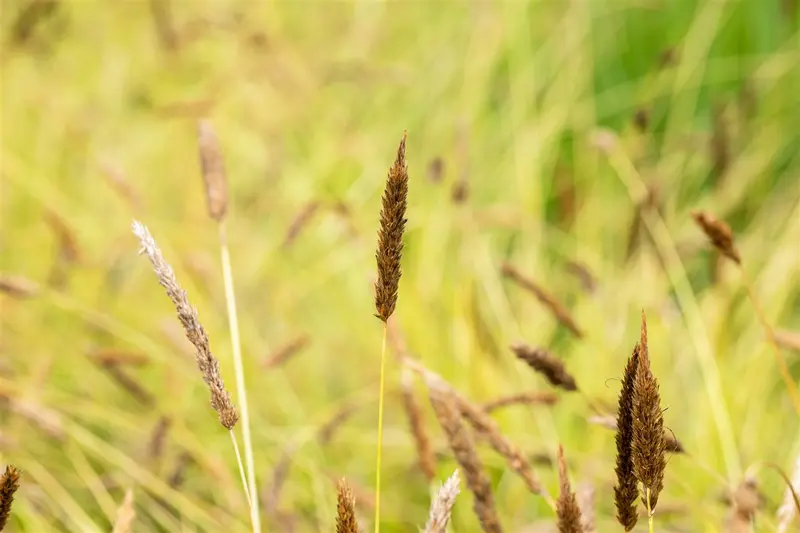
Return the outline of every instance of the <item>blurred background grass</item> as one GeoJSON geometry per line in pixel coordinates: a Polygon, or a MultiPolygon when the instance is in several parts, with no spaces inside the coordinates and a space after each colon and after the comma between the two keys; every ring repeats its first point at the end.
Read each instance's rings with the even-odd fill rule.
{"type": "MultiPolygon", "coordinates": [[[[769,321],[781,329],[800,330],[800,57],[796,1],[788,0],[612,0],[465,2],[56,1],[2,0],[2,135],[0,271],[36,280],[47,289],[27,301],[1,295],[2,460],[25,470],[11,531],[107,531],[126,487],[136,487],[137,531],[247,531],[247,514],[227,437],[217,423],[170,306],[129,230],[133,217],[147,223],[199,311],[230,387],[234,379],[214,225],[206,215],[196,147],[196,118],[209,116],[223,144],[232,196],[228,228],[242,331],[260,489],[270,494],[274,468],[288,452],[292,463],[269,531],[330,531],[335,511],[333,480],[344,475],[357,489],[364,527],[371,522],[380,338],[371,292],[380,193],[402,131],[407,128],[411,183],[403,279],[395,319],[413,353],[475,400],[548,387],[513,358],[506,346],[515,339],[547,347],[564,359],[587,397],[614,403],[622,367],[638,335],[639,312],[648,311],[653,368],[661,383],[666,422],[689,452],[669,460],[660,530],[719,531],[726,511],[720,499],[756,461],[771,460],[789,470],[800,450],[800,425],[735,267],[717,261],[688,214],[706,208],[730,222],[769,321]],[[501,278],[499,266],[508,260],[566,303],[587,335],[575,340],[535,300],[501,278]],[[150,362],[127,370],[149,395],[137,401],[88,356],[101,348],[143,354],[150,362]],[[644,229],[630,231],[647,186],[670,238],[654,245],[644,229]],[[263,363],[275,350],[303,334],[309,345],[284,365],[266,370],[263,363]],[[149,441],[162,416],[172,421],[161,460],[150,460],[149,441]],[[316,438],[319,428],[348,405],[355,410],[326,445],[316,438]],[[597,282],[589,293],[569,270],[571,261],[586,266],[597,282]],[[313,211],[293,239],[289,228],[304,209],[313,211]],[[676,251],[681,263],[664,263],[661,259],[676,251]]],[[[587,424],[586,398],[567,393],[553,409],[516,407],[497,414],[501,427],[527,453],[552,457],[559,441],[565,445],[574,479],[598,487],[599,531],[615,530],[610,489],[613,482],[613,432],[587,424]]],[[[390,361],[384,456],[383,531],[412,531],[426,520],[430,486],[415,466],[415,453],[397,394],[399,368],[390,361]]],[[[550,511],[493,455],[486,456],[502,518],[510,531],[552,520],[550,511]]],[[[766,501],[758,530],[771,531],[783,488],[774,475],[760,478],[766,501]]],[[[454,531],[475,531],[478,527],[466,492],[455,505],[454,531]]],[[[557,485],[552,470],[540,465],[540,475],[552,490],[557,485]]],[[[438,465],[442,480],[455,468],[448,455],[438,465]]],[[[800,370],[796,353],[784,351],[796,380],[800,370]]],[[[437,448],[445,441],[427,413],[437,448]]]]}

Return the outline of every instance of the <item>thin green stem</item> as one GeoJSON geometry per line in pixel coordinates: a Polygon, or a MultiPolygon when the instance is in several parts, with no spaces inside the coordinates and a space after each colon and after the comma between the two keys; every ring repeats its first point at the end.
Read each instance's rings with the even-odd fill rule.
{"type": "Polygon", "coordinates": [[[242,421],[245,462],[247,469],[247,493],[250,506],[251,521],[254,533],[261,533],[261,528],[258,497],[255,497],[257,493],[252,441],[251,437],[249,411],[244,376],[241,347],[231,264],[227,242],[224,223],[220,222],[219,227],[219,237],[225,294],[231,339],[238,398],[242,421]]]}
{"type": "Polygon", "coordinates": [[[382,446],[383,436],[383,424],[384,394],[385,370],[387,327],[385,322],[383,328],[381,353],[380,374],[379,399],[378,428],[378,436],[376,466],[375,508],[375,533],[379,533],[380,529],[380,503],[381,481],[382,446]]]}
{"type": "Polygon", "coordinates": [[[252,509],[252,499],[249,492],[248,485],[242,460],[237,440],[233,430],[230,430],[229,433],[230,434],[241,479],[243,487],[247,500],[248,504],[248,508],[252,509]]]}

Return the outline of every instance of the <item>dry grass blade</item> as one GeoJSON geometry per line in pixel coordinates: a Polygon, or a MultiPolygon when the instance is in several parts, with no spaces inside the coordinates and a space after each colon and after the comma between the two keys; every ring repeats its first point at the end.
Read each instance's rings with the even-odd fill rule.
{"type": "Polygon", "coordinates": [[[410,431],[414,440],[417,453],[418,464],[420,469],[430,482],[434,479],[436,472],[436,463],[427,430],[426,430],[421,409],[413,393],[411,371],[405,366],[402,371],[401,380],[401,391],[405,413],[408,418],[410,431]]]}
{"type": "Polygon", "coordinates": [[[333,438],[338,429],[355,413],[358,408],[358,406],[354,404],[347,404],[342,407],[326,422],[321,426],[318,432],[318,436],[320,443],[327,444],[332,441],[333,438]]]}
{"type": "Polygon", "coordinates": [[[133,398],[146,407],[150,407],[155,405],[156,401],[153,395],[145,389],[143,385],[138,382],[122,368],[118,365],[113,363],[109,363],[101,365],[105,372],[124,390],[130,394],[133,398]]]}
{"type": "Polygon", "coordinates": [[[58,441],[64,441],[66,437],[61,417],[58,413],[30,400],[25,399],[9,398],[11,410],[29,422],[48,436],[58,441]]]}
{"type": "Polygon", "coordinates": [[[205,187],[208,212],[210,217],[219,222],[225,218],[228,202],[228,194],[223,157],[217,137],[210,122],[202,119],[198,124],[198,141],[202,175],[205,187]]]}
{"type": "Polygon", "coordinates": [[[718,251],[739,265],[741,264],[741,257],[738,250],[736,249],[731,228],[724,222],[717,219],[712,215],[701,211],[697,211],[691,214],[693,218],[718,251]]]}
{"type": "Polygon", "coordinates": [[[775,343],[780,347],[793,350],[800,352],[800,332],[783,330],[779,330],[774,332],[775,343]]]}
{"type": "Polygon", "coordinates": [[[160,416],[152,432],[148,447],[148,459],[155,464],[158,464],[162,458],[166,442],[166,438],[170,427],[171,427],[171,420],[165,416],[160,416]]]}
{"type": "Polygon", "coordinates": [[[660,401],[658,382],[651,371],[647,337],[646,317],[642,311],[641,337],[638,361],[634,382],[633,405],[633,436],[632,453],[634,472],[637,478],[642,484],[644,493],[642,499],[651,515],[657,505],[659,494],[663,487],[663,480],[666,463],[665,455],[666,447],[664,437],[663,417],[660,401]]]}
{"type": "Polygon", "coordinates": [[[146,355],[135,352],[113,348],[96,348],[88,351],[88,357],[101,365],[114,364],[129,366],[142,366],[147,364],[151,361],[146,355]]]}
{"type": "Polygon", "coordinates": [[[558,531],[561,533],[583,533],[583,529],[581,525],[581,512],[575,495],[572,491],[567,472],[566,462],[564,455],[563,446],[559,445],[558,452],[558,464],[559,482],[560,488],[559,493],[559,497],[556,504],[557,522],[558,531]]]}
{"type": "Polygon", "coordinates": [[[544,376],[552,385],[568,391],[575,391],[578,389],[574,377],[567,372],[563,363],[552,355],[543,349],[532,347],[520,342],[511,345],[511,349],[519,359],[527,363],[530,367],[544,376]]]}
{"type": "Polygon", "coordinates": [[[555,393],[549,392],[529,392],[504,396],[488,402],[485,402],[482,407],[485,411],[490,412],[505,407],[516,405],[545,405],[552,406],[558,402],[558,397],[555,393]]]}
{"type": "Polygon", "coordinates": [[[617,450],[615,471],[617,478],[617,483],[614,488],[614,498],[617,519],[626,531],[632,531],[638,520],[638,514],[636,508],[636,501],[638,497],[638,481],[634,474],[633,457],[634,386],[639,360],[639,345],[637,344],[625,368],[619,400],[617,420],[615,424],[617,432],[615,437],[617,450]]]}
{"type": "Polygon", "coordinates": [[[402,239],[406,223],[405,213],[407,206],[408,182],[408,171],[405,158],[406,138],[405,132],[397,151],[396,159],[389,171],[382,200],[376,257],[378,276],[375,287],[376,316],[384,322],[393,314],[397,301],[399,282],[402,273],[400,264],[403,250],[402,239]]]}
{"type": "Polygon", "coordinates": [[[716,186],[721,185],[724,178],[730,165],[730,138],[728,130],[728,124],[725,118],[725,109],[723,105],[717,104],[713,110],[713,130],[709,145],[712,162],[712,177],[716,186]]]}
{"type": "Polygon", "coordinates": [[[185,292],[178,283],[172,268],[166,261],[152,236],[146,227],[140,223],[135,221],[133,225],[133,231],[140,241],[142,246],[141,253],[147,254],[160,283],[175,306],[180,321],[183,326],[187,338],[196,348],[195,358],[204,380],[208,387],[211,395],[211,405],[217,413],[221,423],[226,429],[231,430],[238,420],[238,415],[231,401],[221,376],[219,362],[211,352],[207,335],[198,317],[196,309],[190,305],[185,292]]]}
{"type": "Polygon", "coordinates": [[[595,490],[594,486],[588,483],[583,483],[578,486],[576,493],[576,497],[581,515],[581,525],[583,533],[596,533],[595,508],[595,490]]]}
{"type": "Polygon", "coordinates": [[[20,276],[0,274],[0,293],[6,294],[11,297],[18,299],[30,298],[38,294],[39,290],[39,285],[35,282],[24,277],[20,276]]]}
{"type": "Polygon", "coordinates": [[[271,485],[264,499],[264,506],[266,514],[276,520],[280,516],[279,508],[280,495],[289,475],[292,464],[292,456],[296,449],[295,443],[289,443],[283,451],[273,470],[271,485]]]}
{"type": "Polygon", "coordinates": [[[321,203],[317,201],[313,201],[306,204],[297,214],[290,224],[283,241],[282,247],[285,249],[291,247],[303,230],[313,218],[318,211],[321,203]]]}
{"type": "Polygon", "coordinates": [[[11,465],[8,465],[0,481],[0,532],[4,529],[8,522],[15,494],[19,487],[20,471],[11,465]]]}
{"type": "Polygon", "coordinates": [[[445,533],[451,514],[453,506],[460,491],[459,487],[460,483],[459,473],[457,469],[448,480],[441,487],[431,505],[429,513],[429,517],[425,527],[424,533],[445,533]]]}
{"type": "Polygon", "coordinates": [[[132,533],[133,523],[135,519],[135,511],[134,506],[133,493],[131,489],[128,489],[125,494],[123,502],[117,511],[117,515],[113,526],[112,533],[132,533]]]}
{"type": "Polygon", "coordinates": [[[355,513],[355,499],[350,489],[343,478],[338,485],[337,511],[336,526],[336,533],[358,533],[358,528],[355,513]]]}
{"type": "Polygon", "coordinates": [[[429,397],[438,421],[446,435],[449,445],[466,477],[467,485],[474,494],[474,510],[485,533],[500,533],[502,529],[497,514],[494,498],[489,480],[484,471],[483,464],[478,456],[469,433],[462,424],[460,412],[451,395],[449,387],[437,376],[431,373],[425,373],[424,378],[429,391],[429,397]]]}
{"type": "Polygon", "coordinates": [[[306,335],[301,335],[276,349],[276,350],[267,357],[263,364],[264,369],[269,369],[277,367],[283,364],[290,359],[309,344],[309,337],[306,335]]]}
{"type": "Polygon", "coordinates": [[[548,308],[551,312],[561,324],[569,329],[576,337],[583,338],[583,333],[567,309],[550,294],[532,280],[525,276],[512,265],[508,263],[504,263],[501,268],[502,274],[513,281],[526,290],[532,293],[544,306],[548,308]]]}
{"type": "Polygon", "coordinates": [[[190,465],[194,463],[194,460],[189,452],[183,451],[178,457],[172,471],[168,477],[167,482],[172,489],[178,489],[184,482],[186,471],[190,465]]]}
{"type": "Polygon", "coordinates": [[[798,501],[798,492],[800,492],[800,455],[796,460],[791,480],[788,480],[787,486],[783,500],[777,512],[778,528],[776,533],[784,533],[788,532],[791,524],[796,518],[800,521],[800,501],[798,501]]]}

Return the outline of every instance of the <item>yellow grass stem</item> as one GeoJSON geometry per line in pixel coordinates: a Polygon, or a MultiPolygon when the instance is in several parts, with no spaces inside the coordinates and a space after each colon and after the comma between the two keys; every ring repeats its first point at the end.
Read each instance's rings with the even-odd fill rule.
{"type": "Polygon", "coordinates": [[[800,394],[790,372],[785,360],[782,355],[776,340],[775,333],[768,321],[759,300],[756,296],[753,286],[743,266],[740,264],[740,269],[742,280],[761,326],[765,332],[769,344],[775,356],[778,367],[786,386],[797,414],[800,414],[800,394]]]}
{"type": "Polygon", "coordinates": [[[654,512],[651,508],[650,497],[650,490],[648,487],[646,490],[646,497],[648,512],[648,523],[649,533],[654,533],[654,512]]]}
{"type": "Polygon", "coordinates": [[[229,431],[232,442],[242,483],[243,489],[247,498],[248,508],[252,510],[252,502],[245,472],[237,439],[233,430],[229,431]]]}
{"type": "Polygon", "coordinates": [[[382,446],[383,436],[383,421],[385,369],[387,329],[386,321],[384,322],[383,327],[380,370],[379,402],[378,423],[378,436],[376,462],[375,512],[375,533],[379,533],[380,529],[380,503],[381,481],[382,446]]]}
{"type": "MultiPolygon", "coordinates": [[[[254,533],[261,533],[259,506],[257,495],[255,471],[248,405],[244,376],[241,347],[230,256],[227,244],[224,222],[219,223],[219,237],[225,294],[231,339],[237,390],[237,395],[241,411],[243,434],[245,462],[247,470],[246,482],[246,492],[250,506],[251,521],[254,533]]],[[[241,460],[235,438],[234,443],[238,459],[241,470],[241,460]]]]}

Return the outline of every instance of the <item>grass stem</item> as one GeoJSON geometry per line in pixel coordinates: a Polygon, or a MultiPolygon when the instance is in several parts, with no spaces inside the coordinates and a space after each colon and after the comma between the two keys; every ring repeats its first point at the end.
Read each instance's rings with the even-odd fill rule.
{"type": "Polygon", "coordinates": [[[261,533],[259,506],[256,487],[255,468],[251,435],[248,403],[245,384],[237,313],[230,256],[227,244],[224,222],[219,223],[219,237],[225,294],[231,339],[237,390],[237,395],[241,410],[245,457],[245,462],[247,470],[247,491],[250,504],[251,521],[254,533],[261,533]]]}
{"type": "Polygon", "coordinates": [[[648,523],[649,533],[654,533],[654,512],[651,508],[650,497],[650,490],[648,487],[646,490],[646,496],[648,516],[648,523]]]}
{"type": "Polygon", "coordinates": [[[386,350],[387,326],[384,321],[383,327],[380,371],[379,402],[378,423],[378,440],[377,445],[376,468],[375,505],[375,533],[379,533],[380,529],[380,503],[381,481],[382,446],[383,436],[383,421],[384,399],[385,368],[386,350]]]}
{"type": "Polygon", "coordinates": [[[238,468],[249,509],[252,509],[252,502],[245,472],[237,439],[233,430],[229,430],[234,450],[238,468]]]}

